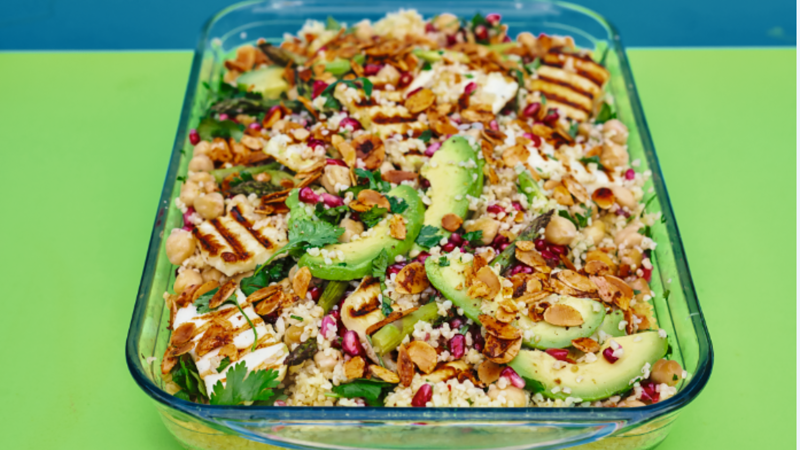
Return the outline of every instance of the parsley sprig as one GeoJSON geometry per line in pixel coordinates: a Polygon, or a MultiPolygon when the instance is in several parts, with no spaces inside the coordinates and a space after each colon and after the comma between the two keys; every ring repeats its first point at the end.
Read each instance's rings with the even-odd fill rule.
{"type": "Polygon", "coordinates": [[[438,234],[439,228],[429,225],[425,225],[420,231],[415,241],[419,245],[425,248],[431,248],[439,244],[440,239],[441,241],[442,236],[438,234]]]}
{"type": "Polygon", "coordinates": [[[232,367],[226,374],[226,383],[224,387],[221,380],[214,385],[210,398],[210,405],[238,405],[246,402],[267,401],[274,395],[272,389],[278,386],[278,372],[273,369],[252,371],[248,374],[245,362],[241,361],[232,367]]]}

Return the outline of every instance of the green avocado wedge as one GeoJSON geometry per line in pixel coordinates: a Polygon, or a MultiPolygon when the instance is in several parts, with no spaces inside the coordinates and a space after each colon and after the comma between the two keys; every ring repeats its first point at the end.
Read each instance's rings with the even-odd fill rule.
{"type": "Polygon", "coordinates": [[[529,339],[523,340],[523,344],[529,347],[538,349],[559,348],[565,348],[571,346],[572,340],[591,336],[602,325],[605,315],[605,307],[597,301],[590,299],[553,295],[545,299],[552,304],[558,303],[566,305],[576,309],[584,319],[583,325],[572,327],[564,327],[553,325],[544,321],[533,322],[528,316],[524,315],[518,319],[517,324],[524,334],[533,336],[529,339]]]}
{"type": "Polygon", "coordinates": [[[613,338],[606,341],[597,354],[597,360],[591,363],[578,363],[576,371],[572,370],[572,365],[558,369],[552,367],[557,360],[545,352],[537,350],[522,350],[509,364],[519,375],[526,379],[536,381],[542,385],[541,394],[545,397],[555,399],[578,398],[582,401],[600,400],[631,389],[634,383],[643,377],[643,370],[646,364],[652,365],[667,354],[668,340],[659,336],[658,332],[649,331],[633,335],[613,338]],[[602,355],[603,350],[609,347],[612,340],[622,346],[623,354],[612,365],[602,355]],[[569,388],[569,393],[564,393],[564,388],[569,388]],[[554,394],[553,389],[558,386],[559,388],[554,394]]]}
{"type": "Polygon", "coordinates": [[[390,261],[394,261],[396,256],[407,253],[411,248],[422,227],[422,223],[424,212],[424,205],[416,190],[406,185],[401,185],[389,191],[387,195],[393,196],[405,200],[408,206],[402,214],[406,221],[406,238],[402,241],[389,236],[389,220],[385,219],[371,229],[370,235],[349,243],[333,244],[324,247],[328,252],[337,251],[344,252],[344,258],[335,260],[330,264],[326,264],[322,255],[314,256],[308,253],[304,254],[298,261],[299,267],[309,267],[313,276],[319,278],[329,280],[351,280],[361,278],[371,273],[373,260],[380,254],[382,250],[386,250],[390,261]]]}
{"type": "Polygon", "coordinates": [[[240,90],[247,90],[259,93],[266,99],[273,99],[278,97],[290,87],[283,77],[284,68],[277,66],[271,66],[265,68],[253,70],[242,74],[238,77],[236,82],[240,90]]]}
{"type": "Polygon", "coordinates": [[[427,193],[432,201],[425,213],[423,225],[429,225],[437,228],[440,235],[449,236],[451,233],[442,228],[442,218],[448,214],[454,214],[464,220],[469,210],[469,200],[466,195],[477,196],[483,191],[483,173],[477,157],[477,153],[463,136],[453,136],[445,141],[441,147],[421,169],[419,173],[431,183],[427,193]]]}
{"type": "Polygon", "coordinates": [[[619,326],[620,322],[624,320],[624,312],[620,310],[616,310],[606,316],[598,331],[601,331],[612,337],[618,337],[625,336],[626,334],[625,330],[620,330],[619,326]]]}
{"type": "Polygon", "coordinates": [[[429,280],[433,286],[441,292],[444,297],[451,301],[457,308],[461,308],[466,316],[476,322],[480,322],[478,318],[481,314],[481,299],[475,299],[468,296],[467,293],[465,271],[467,267],[472,262],[463,262],[463,254],[457,257],[452,254],[446,257],[449,264],[444,266],[440,265],[440,257],[428,257],[425,262],[425,269],[429,280]]]}

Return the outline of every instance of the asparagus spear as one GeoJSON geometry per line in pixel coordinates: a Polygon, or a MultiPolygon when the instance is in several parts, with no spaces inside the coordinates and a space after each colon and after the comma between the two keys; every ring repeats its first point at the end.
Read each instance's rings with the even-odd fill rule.
{"type": "Polygon", "coordinates": [[[490,265],[500,264],[500,274],[508,270],[515,258],[514,256],[517,241],[524,241],[533,240],[539,235],[539,230],[546,227],[555,210],[550,210],[533,220],[530,226],[521,233],[510,245],[491,261],[490,265]]]}
{"type": "Polygon", "coordinates": [[[372,335],[372,344],[373,348],[378,355],[383,355],[393,350],[398,347],[405,337],[413,332],[415,324],[420,321],[433,322],[438,316],[438,306],[434,301],[421,307],[415,311],[393,322],[388,324],[372,335]]]}
{"type": "Polygon", "coordinates": [[[325,313],[329,312],[333,306],[335,306],[341,298],[345,291],[349,283],[348,281],[339,281],[333,280],[328,283],[318,303],[318,305],[324,309],[325,313]]]}

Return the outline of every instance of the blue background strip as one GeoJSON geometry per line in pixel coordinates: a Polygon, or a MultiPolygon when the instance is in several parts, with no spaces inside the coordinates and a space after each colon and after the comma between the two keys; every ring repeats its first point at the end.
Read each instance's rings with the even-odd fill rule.
{"type": "MultiPolygon", "coordinates": [[[[201,25],[214,13],[233,2],[221,0],[144,0],[131,1],[66,0],[20,0],[0,2],[0,50],[115,50],[138,49],[194,49],[201,25]]],[[[790,0],[729,1],[721,0],[684,0],[662,1],[636,0],[610,0],[604,1],[578,0],[573,2],[590,8],[602,14],[618,27],[627,46],[670,47],[684,46],[796,46],[796,3],[790,0]]]]}

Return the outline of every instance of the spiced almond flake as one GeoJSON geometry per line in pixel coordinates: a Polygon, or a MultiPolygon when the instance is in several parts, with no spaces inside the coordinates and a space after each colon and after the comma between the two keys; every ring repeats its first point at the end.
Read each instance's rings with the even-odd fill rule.
{"type": "Polygon", "coordinates": [[[461,226],[463,222],[462,218],[455,214],[449,213],[442,217],[441,225],[444,229],[448,231],[453,232],[457,231],[461,226]]]}
{"type": "Polygon", "coordinates": [[[556,303],[545,310],[543,317],[546,322],[556,326],[567,327],[573,327],[582,325],[584,320],[580,312],[571,306],[564,304],[556,303]]]}
{"type": "Polygon", "coordinates": [[[430,374],[436,367],[438,359],[438,355],[435,349],[429,344],[423,341],[413,341],[406,345],[406,350],[411,361],[425,374],[430,374]]]}
{"type": "Polygon", "coordinates": [[[583,352],[588,353],[595,353],[600,350],[600,346],[598,342],[590,338],[580,338],[572,340],[572,345],[577,349],[583,352]]]}
{"type": "Polygon", "coordinates": [[[356,356],[345,362],[344,366],[344,370],[345,376],[349,379],[355,379],[363,377],[366,362],[362,356],[356,356]]]}
{"type": "Polygon", "coordinates": [[[425,290],[430,284],[427,278],[424,265],[418,262],[413,262],[403,267],[397,275],[395,279],[397,292],[404,294],[418,294],[425,290]]]}
{"type": "Polygon", "coordinates": [[[396,384],[400,382],[399,376],[395,373],[381,366],[373,364],[369,366],[369,370],[370,374],[374,377],[382,380],[386,382],[396,384]]]}
{"type": "Polygon", "coordinates": [[[396,214],[391,217],[389,224],[390,226],[390,235],[394,238],[402,241],[406,239],[407,232],[404,218],[400,214],[396,214]]]}

